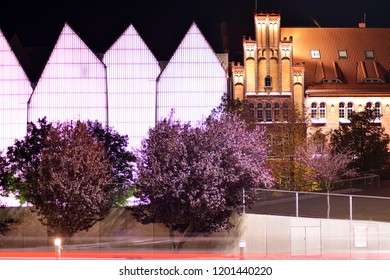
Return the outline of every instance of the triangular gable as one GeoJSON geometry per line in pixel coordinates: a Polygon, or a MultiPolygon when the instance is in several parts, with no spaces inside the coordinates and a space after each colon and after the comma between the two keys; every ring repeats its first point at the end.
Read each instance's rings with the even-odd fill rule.
{"type": "Polygon", "coordinates": [[[106,63],[138,64],[146,64],[144,63],[158,64],[157,60],[133,25],[130,25],[104,55],[103,61],[106,63]],[[131,51],[131,55],[129,55],[128,51],[131,51]]]}
{"type": "Polygon", "coordinates": [[[103,64],[98,58],[69,26],[65,24],[34,91],[29,106],[29,120],[35,122],[39,118],[47,117],[49,121],[90,120],[97,120],[103,123],[107,122],[106,102],[107,104],[105,69],[103,64]]]}
{"type": "MultiPolygon", "coordinates": [[[[187,63],[188,67],[183,69],[191,70],[195,67],[200,70],[202,69],[207,72],[211,65],[213,71],[209,72],[210,74],[218,76],[226,76],[225,72],[218,57],[199,29],[195,23],[193,23],[183,39],[179,46],[170,60],[167,66],[161,76],[169,76],[174,75],[175,77],[178,73],[173,71],[177,63],[180,64],[187,63]]],[[[205,73],[198,72],[201,77],[205,73]]],[[[182,76],[186,75],[184,72],[182,76]]]]}
{"type": "Polygon", "coordinates": [[[220,104],[222,96],[227,93],[226,80],[227,75],[223,67],[221,62],[194,22],[159,78],[158,85],[158,105],[158,120],[169,115],[171,109],[175,109],[175,117],[183,121],[189,121],[194,124],[206,117],[220,104]]]}
{"type": "Polygon", "coordinates": [[[101,64],[98,58],[75,32],[68,24],[65,24],[56,43],[48,62],[48,64],[51,63],[55,64],[56,63],[92,63],[101,64]],[[64,53],[60,50],[64,50],[67,52],[64,54],[70,54],[67,56],[63,56],[64,53]]]}
{"type": "Polygon", "coordinates": [[[149,128],[154,126],[155,121],[156,87],[156,80],[161,71],[157,60],[134,27],[131,24],[104,55],[103,61],[107,67],[109,108],[110,114],[110,126],[120,133],[129,136],[129,146],[139,148],[142,138],[146,137],[149,128]]]}
{"type": "Polygon", "coordinates": [[[26,105],[32,91],[29,80],[20,63],[16,57],[2,31],[0,29],[0,153],[13,143],[16,138],[21,138],[25,136],[26,128],[26,116],[27,112],[26,105]]]}

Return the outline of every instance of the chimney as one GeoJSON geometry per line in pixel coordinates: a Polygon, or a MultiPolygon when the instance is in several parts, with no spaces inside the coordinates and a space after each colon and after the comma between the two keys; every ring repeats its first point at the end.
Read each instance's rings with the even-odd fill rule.
{"type": "Polygon", "coordinates": [[[359,28],[366,28],[366,13],[364,13],[364,17],[362,22],[359,23],[359,28]]]}

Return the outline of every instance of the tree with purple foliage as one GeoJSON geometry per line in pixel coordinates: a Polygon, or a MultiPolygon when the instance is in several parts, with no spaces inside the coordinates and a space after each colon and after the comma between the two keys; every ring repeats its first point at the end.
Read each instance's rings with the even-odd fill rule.
{"type": "Polygon", "coordinates": [[[307,169],[306,178],[309,180],[316,182],[321,190],[327,193],[327,218],[330,218],[330,191],[334,189],[336,182],[347,177],[353,177],[357,175],[356,171],[350,166],[353,161],[353,151],[345,149],[337,152],[331,150],[330,146],[325,144],[325,145],[313,142],[301,148],[299,157],[303,166],[307,169]]]}
{"type": "Polygon", "coordinates": [[[141,201],[138,205],[130,208],[137,220],[144,224],[153,223],[162,223],[168,228],[173,250],[181,249],[187,239],[198,234],[207,234],[228,230],[233,226],[230,221],[232,214],[243,210],[243,193],[247,207],[254,203],[256,189],[262,186],[269,187],[274,183],[270,171],[266,166],[269,150],[264,128],[259,127],[249,131],[246,124],[236,114],[228,113],[217,116],[212,116],[194,128],[188,123],[183,124],[173,119],[173,114],[168,118],[158,122],[154,128],[150,129],[148,138],[144,139],[141,148],[138,152],[137,173],[136,182],[137,186],[136,195],[141,201]],[[179,233],[179,237],[175,238],[175,234],[179,233]]]}

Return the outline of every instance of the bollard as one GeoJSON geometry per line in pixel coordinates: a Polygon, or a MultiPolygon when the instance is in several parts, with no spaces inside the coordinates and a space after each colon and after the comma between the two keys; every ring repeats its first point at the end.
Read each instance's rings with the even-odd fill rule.
{"type": "Polygon", "coordinates": [[[62,242],[60,238],[56,238],[54,241],[55,253],[57,259],[60,259],[61,257],[62,246],[62,242]]]}
{"type": "Polygon", "coordinates": [[[246,246],[246,244],[245,240],[241,240],[239,241],[240,255],[240,260],[243,260],[244,258],[244,250],[246,246]]]}

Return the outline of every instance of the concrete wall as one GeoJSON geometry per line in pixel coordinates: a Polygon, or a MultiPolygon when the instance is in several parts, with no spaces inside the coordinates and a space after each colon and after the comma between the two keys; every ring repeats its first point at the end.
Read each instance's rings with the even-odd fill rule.
{"type": "MultiPolygon", "coordinates": [[[[244,239],[246,244],[245,254],[258,257],[277,256],[290,256],[305,257],[327,256],[334,258],[340,257],[360,258],[369,256],[376,258],[390,258],[390,223],[367,221],[359,221],[289,217],[266,215],[246,214],[242,216],[236,216],[231,219],[236,226],[228,232],[218,233],[206,237],[200,236],[187,242],[183,249],[190,250],[228,252],[235,254],[239,252],[239,242],[244,239]]],[[[143,225],[135,221],[130,212],[120,209],[112,209],[108,216],[89,230],[76,234],[70,242],[69,249],[89,250],[93,249],[114,250],[128,249],[133,250],[168,250],[170,246],[167,228],[160,224],[143,225]]],[[[12,217],[19,220],[6,235],[0,238],[0,249],[40,249],[45,250],[52,247],[54,237],[48,235],[46,227],[41,224],[35,213],[26,208],[8,208],[0,210],[0,217],[12,217]]]]}

